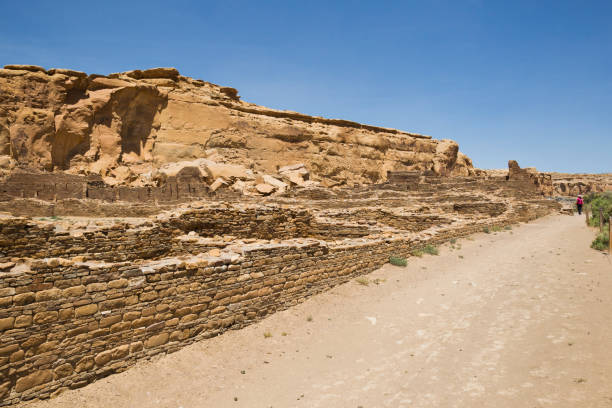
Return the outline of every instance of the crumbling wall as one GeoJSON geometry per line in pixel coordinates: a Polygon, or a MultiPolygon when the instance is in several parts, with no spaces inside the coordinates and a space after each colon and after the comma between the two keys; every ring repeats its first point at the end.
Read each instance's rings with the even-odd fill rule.
{"type": "MultiPolygon", "coordinates": [[[[500,217],[437,229],[433,237],[398,236],[334,246],[311,240],[245,245],[236,253],[228,252],[218,257],[204,256],[166,259],[135,264],[131,262],[101,263],[52,258],[34,260],[16,265],[0,264],[0,406],[13,405],[32,398],[46,398],[67,388],[77,388],[115,372],[121,372],[138,361],[162,353],[170,353],[196,341],[248,325],[275,311],[284,309],[356,276],[370,272],[386,263],[390,255],[409,256],[412,250],[480,231],[485,226],[499,226],[535,218],[550,212],[550,207],[524,204],[515,207],[500,217]]],[[[9,239],[24,242],[31,237],[21,221],[5,221],[2,226],[12,234],[9,239]]],[[[141,242],[142,251],[156,251],[158,247],[155,236],[141,242]]],[[[31,245],[45,251],[47,243],[42,238],[31,245]]],[[[118,231],[114,239],[120,243],[130,239],[118,231]]],[[[14,256],[32,255],[31,248],[23,247],[23,253],[14,256]]]]}

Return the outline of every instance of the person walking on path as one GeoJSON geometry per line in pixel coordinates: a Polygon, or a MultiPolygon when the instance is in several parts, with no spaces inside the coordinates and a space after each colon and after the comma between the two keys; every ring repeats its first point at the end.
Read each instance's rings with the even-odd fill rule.
{"type": "Polygon", "coordinates": [[[576,203],[577,207],[577,209],[580,216],[582,212],[582,208],[584,203],[583,199],[581,195],[578,195],[576,203]]]}

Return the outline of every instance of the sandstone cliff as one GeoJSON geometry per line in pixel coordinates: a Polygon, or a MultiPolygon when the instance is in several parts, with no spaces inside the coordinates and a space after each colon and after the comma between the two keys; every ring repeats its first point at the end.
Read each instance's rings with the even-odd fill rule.
{"type": "Polygon", "coordinates": [[[450,140],[435,140],[427,136],[340,120],[314,117],[294,112],[275,110],[240,101],[237,90],[182,76],[173,67],[131,71],[104,76],[63,69],[48,69],[25,65],[10,65],[0,70],[0,166],[5,173],[15,167],[75,174],[99,174],[110,184],[150,185],[162,182],[165,174],[188,168],[204,177],[209,184],[227,185],[242,180],[250,185],[275,183],[310,182],[325,186],[361,184],[384,181],[388,171],[419,171],[438,175],[465,176],[474,174],[471,159],[459,152],[457,143],[450,140]],[[274,180],[263,181],[263,175],[274,175],[274,180]]]}
{"type": "Polygon", "coordinates": [[[552,178],[556,194],[562,196],[571,196],[575,197],[579,194],[586,194],[592,192],[599,192],[612,191],[612,174],[577,174],[555,173],[551,173],[552,178]]]}

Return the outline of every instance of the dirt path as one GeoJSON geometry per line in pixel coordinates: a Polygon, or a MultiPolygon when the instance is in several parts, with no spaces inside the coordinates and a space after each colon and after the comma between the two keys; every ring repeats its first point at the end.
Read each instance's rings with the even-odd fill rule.
{"type": "Polygon", "coordinates": [[[405,269],[388,265],[366,277],[382,281],[365,286],[353,281],[318,296],[293,309],[276,314],[257,324],[192,346],[152,362],[144,362],[126,372],[109,377],[80,390],[71,391],[49,401],[37,402],[29,407],[186,407],[278,407],[366,407],[612,407],[612,265],[607,256],[588,248],[594,234],[585,227],[582,217],[552,216],[496,234],[483,234],[459,241],[461,249],[441,248],[441,255],[412,258],[405,269]]]}

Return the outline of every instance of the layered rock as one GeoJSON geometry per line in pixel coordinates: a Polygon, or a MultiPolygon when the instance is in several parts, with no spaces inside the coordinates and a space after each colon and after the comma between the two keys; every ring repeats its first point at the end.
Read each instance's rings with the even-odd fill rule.
{"type": "MultiPolygon", "coordinates": [[[[173,67],[138,70],[104,76],[63,69],[46,70],[37,66],[11,65],[0,70],[0,166],[5,172],[17,166],[47,171],[61,171],[73,174],[99,174],[110,184],[152,185],[161,179],[152,176],[175,163],[205,159],[217,163],[242,166],[257,175],[272,175],[292,184],[291,177],[282,177],[278,169],[301,163],[311,182],[327,186],[360,184],[384,181],[388,171],[417,171],[446,176],[466,176],[474,173],[471,159],[459,152],[457,143],[450,140],[435,140],[427,136],[347,121],[310,116],[294,112],[275,110],[240,101],[237,90],[182,76],[173,67]]],[[[299,184],[300,177],[293,173],[292,178],[299,184]]]]}
{"type": "Polygon", "coordinates": [[[587,194],[593,192],[601,192],[612,191],[612,174],[577,174],[551,173],[556,196],[570,196],[574,197],[580,194],[587,194]]]}

